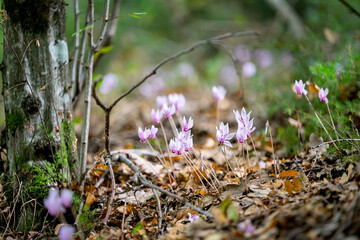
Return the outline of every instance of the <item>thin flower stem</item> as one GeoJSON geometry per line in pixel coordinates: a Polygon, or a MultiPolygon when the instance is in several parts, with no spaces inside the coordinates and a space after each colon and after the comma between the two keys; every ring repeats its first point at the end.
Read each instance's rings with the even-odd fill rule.
{"type": "MultiPolygon", "coordinates": [[[[166,165],[165,159],[162,160],[157,153],[156,156],[161,163],[165,168],[166,169],[168,174],[169,180],[171,179],[170,176],[174,178],[174,177],[170,175],[168,167],[166,165]]],[[[152,149],[152,150],[155,154],[156,152],[148,140],[148,138],[146,141],[151,149],[152,149]]],[[[161,150],[160,145],[159,143],[159,149],[161,150]]],[[[158,141],[156,142],[160,143],[158,141]]],[[[157,141],[157,138],[156,139],[157,141]]]]}
{"type": "MultiPolygon", "coordinates": [[[[240,160],[240,155],[239,153],[239,157],[236,157],[234,152],[232,152],[234,158],[236,163],[239,170],[239,177],[245,177],[243,176],[245,175],[241,174],[241,170],[240,163],[239,164],[240,160]]],[[[240,149],[239,150],[240,152],[240,149]]]]}
{"type": "Polygon", "coordinates": [[[181,127],[182,128],[183,128],[182,123],[182,116],[180,112],[179,111],[175,111],[177,112],[175,113],[177,117],[177,119],[179,123],[179,124],[181,127]]]}
{"type": "MultiPolygon", "coordinates": [[[[160,122],[159,121],[162,130],[166,146],[168,153],[168,154],[170,161],[173,175],[174,173],[175,175],[174,171],[174,167],[170,151],[166,135],[161,119],[160,122]]],[[[176,184],[176,179],[174,179],[175,181],[176,184]]]]}
{"type": "Polygon", "coordinates": [[[174,119],[173,118],[172,116],[170,119],[169,117],[170,124],[171,126],[175,137],[177,137],[177,130],[174,119]]]}
{"type": "Polygon", "coordinates": [[[192,163],[188,158],[186,155],[187,154],[184,154],[185,158],[185,159],[187,162],[188,165],[189,163],[190,168],[194,169],[195,174],[196,174],[203,186],[206,191],[206,186],[204,184],[202,180],[202,177],[199,175],[201,174],[199,170],[198,171],[196,167],[192,165],[192,163]]]}
{"type": "MultiPolygon", "coordinates": [[[[228,160],[226,156],[226,148],[224,145],[224,151],[221,147],[220,145],[220,148],[224,156],[227,166],[228,173],[229,172],[231,172],[235,177],[236,179],[236,175],[228,160]]],[[[230,180],[229,182],[231,182],[230,180]]]]}
{"type": "Polygon", "coordinates": [[[278,168],[277,165],[278,165],[277,162],[274,151],[273,138],[272,139],[271,127],[269,123],[269,131],[271,144],[272,150],[272,157],[274,162],[274,166],[275,176],[276,178],[280,177],[277,175],[280,174],[280,169],[276,169],[278,168]]]}
{"type": "MultiPolygon", "coordinates": [[[[334,142],[343,141],[345,141],[352,145],[356,148],[359,153],[360,153],[360,151],[358,143],[355,139],[354,141],[356,142],[354,143],[351,142],[352,139],[346,139],[342,136],[341,135],[336,129],[337,128],[333,128],[329,122],[326,119],[326,118],[319,114],[320,117],[323,118],[323,119],[334,131],[340,139],[336,140],[334,140],[334,142]]],[[[331,143],[331,142],[332,141],[328,142],[331,143]]]]}
{"type": "MultiPolygon", "coordinates": [[[[202,173],[197,167],[196,165],[190,158],[185,152],[184,155],[193,166],[193,167],[196,173],[196,169],[198,172],[204,179],[208,184],[218,192],[217,188],[208,181],[202,173]]],[[[200,178],[199,178],[200,180],[202,179],[200,178]]]]}
{"type": "Polygon", "coordinates": [[[253,139],[250,134],[251,143],[252,141],[253,148],[255,152],[256,157],[257,157],[259,169],[260,173],[259,171],[260,181],[261,183],[262,181],[261,171],[260,164],[260,158],[257,152],[253,139]]]}
{"type": "MultiPolygon", "coordinates": [[[[220,183],[216,176],[216,172],[215,171],[209,162],[206,162],[210,167],[207,168],[211,169],[210,172],[213,176],[215,180],[216,180],[219,185],[220,185],[220,183]]],[[[201,153],[200,152],[201,157],[199,157],[194,147],[191,148],[195,156],[199,161],[203,162],[203,158],[201,153]]]]}
{"type": "MultiPolygon", "coordinates": [[[[249,154],[248,149],[246,146],[247,160],[248,167],[249,169],[249,174],[251,172],[251,168],[249,160],[249,154]]],[[[246,143],[247,143],[247,142],[246,141],[246,143]]]]}
{"type": "Polygon", "coordinates": [[[220,111],[219,102],[221,101],[217,101],[216,104],[216,127],[219,123],[219,109],[220,111]]]}
{"type": "MultiPolygon", "coordinates": [[[[245,166],[245,171],[244,175],[245,181],[245,185],[246,191],[248,191],[247,176],[247,170],[245,166]]],[[[244,141],[242,144],[242,147],[243,159],[245,163],[245,158],[244,145],[244,141]]],[[[246,164],[243,165],[246,166],[246,164]]]]}
{"type": "MultiPolygon", "coordinates": [[[[308,95],[304,95],[311,107],[313,111],[319,122],[329,137],[331,141],[333,141],[332,137],[330,135],[320,119],[317,113],[312,105],[312,104],[307,96],[308,95]]],[[[336,149],[340,152],[340,151],[335,143],[336,142],[332,142],[336,149]]]]}
{"type": "MultiPolygon", "coordinates": [[[[331,112],[329,106],[329,105],[327,102],[326,104],[329,114],[331,120],[332,126],[335,132],[337,132],[336,129],[336,127],[335,127],[331,112]]],[[[337,134],[337,140],[339,140],[339,136],[337,134]]]]}

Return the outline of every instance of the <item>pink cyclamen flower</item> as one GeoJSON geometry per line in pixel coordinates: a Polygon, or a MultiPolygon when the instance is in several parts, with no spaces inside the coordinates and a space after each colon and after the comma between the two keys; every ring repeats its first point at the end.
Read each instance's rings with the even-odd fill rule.
{"type": "Polygon", "coordinates": [[[62,204],[66,207],[70,207],[71,204],[73,199],[73,192],[71,190],[67,189],[63,189],[61,192],[60,196],[62,204]]]}
{"type": "Polygon", "coordinates": [[[156,103],[158,108],[161,109],[163,108],[163,106],[168,104],[167,97],[165,96],[157,96],[156,99],[156,103]]]}
{"type": "Polygon", "coordinates": [[[145,142],[149,136],[150,134],[150,130],[145,128],[144,131],[140,126],[138,129],[138,135],[140,139],[141,142],[145,142]]]}
{"type": "Polygon", "coordinates": [[[241,111],[241,115],[238,111],[233,110],[233,111],[235,115],[235,119],[237,122],[241,122],[244,126],[245,125],[250,121],[250,115],[252,111],[249,111],[249,113],[246,113],[246,111],[244,107],[243,107],[241,111]]]}
{"type": "Polygon", "coordinates": [[[162,111],[165,116],[165,117],[169,119],[174,114],[176,110],[175,111],[175,106],[173,105],[170,106],[172,107],[168,107],[165,103],[162,110],[162,111]]]}
{"type": "Polygon", "coordinates": [[[218,101],[220,101],[224,99],[227,91],[226,90],[224,87],[220,86],[214,86],[212,87],[212,91],[214,98],[218,101]]]}
{"type": "Polygon", "coordinates": [[[168,95],[168,99],[169,105],[173,105],[175,106],[175,110],[177,111],[184,107],[184,106],[186,102],[186,100],[184,96],[182,95],[184,94],[179,94],[173,93],[175,94],[170,94],[168,95]]]}
{"type": "Polygon", "coordinates": [[[257,128],[253,127],[253,123],[254,119],[251,119],[245,126],[247,129],[247,137],[250,137],[250,134],[257,128]]]}
{"type": "Polygon", "coordinates": [[[248,130],[245,126],[241,126],[241,123],[239,123],[238,129],[236,135],[236,137],[239,142],[239,143],[243,143],[246,139],[247,141],[248,135],[248,130]]]}
{"type": "Polygon", "coordinates": [[[72,226],[67,224],[62,226],[61,226],[59,230],[58,236],[60,240],[69,240],[73,239],[72,237],[75,231],[75,228],[72,226]]]}
{"type": "Polygon", "coordinates": [[[156,134],[158,130],[158,128],[154,127],[154,126],[153,124],[150,130],[149,137],[152,139],[156,138],[156,134]]]}
{"type": "Polygon", "coordinates": [[[191,223],[200,218],[199,217],[199,216],[195,214],[192,215],[191,213],[188,213],[189,216],[188,219],[191,223]]]}
{"type": "Polygon", "coordinates": [[[45,199],[44,200],[44,205],[47,209],[50,215],[55,216],[56,216],[61,212],[65,212],[65,209],[62,202],[61,198],[60,198],[58,189],[52,188],[49,190],[49,194],[47,198],[45,199]]]}
{"type": "Polygon", "coordinates": [[[242,67],[242,73],[244,77],[248,78],[252,77],[256,74],[257,70],[256,65],[252,62],[248,61],[250,62],[245,62],[242,67]]]}
{"type": "Polygon", "coordinates": [[[193,126],[193,120],[190,116],[188,121],[187,122],[185,117],[184,115],[182,123],[183,130],[184,132],[188,132],[193,126]]]}
{"type": "Polygon", "coordinates": [[[152,108],[151,114],[152,118],[155,123],[159,123],[162,117],[162,111],[158,109],[156,111],[153,109],[152,108]]]}
{"type": "Polygon", "coordinates": [[[265,125],[265,136],[267,133],[268,129],[270,125],[269,126],[269,122],[268,119],[265,125]]]}
{"type": "Polygon", "coordinates": [[[307,91],[305,89],[305,85],[306,87],[305,82],[304,84],[302,80],[297,81],[296,79],[295,82],[294,88],[297,94],[301,95],[302,94],[307,95],[307,91]]]}
{"type": "Polygon", "coordinates": [[[219,142],[220,143],[226,145],[224,146],[232,147],[232,145],[229,140],[233,138],[235,134],[236,133],[229,133],[229,129],[228,122],[225,126],[223,122],[220,122],[219,129],[216,126],[216,136],[219,142]]]}
{"type": "Polygon", "coordinates": [[[169,147],[172,152],[173,153],[177,153],[175,154],[181,155],[183,151],[183,147],[181,141],[179,139],[175,138],[170,140],[169,147]]]}
{"type": "Polygon", "coordinates": [[[183,136],[182,140],[178,139],[180,140],[182,145],[182,149],[187,152],[189,152],[190,148],[193,147],[193,139],[191,133],[191,131],[187,132],[184,132],[184,138],[183,136]]]}
{"type": "Polygon", "coordinates": [[[240,229],[241,230],[246,233],[250,233],[251,234],[255,232],[255,228],[252,224],[250,219],[247,219],[243,222],[242,222],[238,225],[240,229]]]}
{"type": "Polygon", "coordinates": [[[320,101],[325,102],[327,105],[328,103],[328,101],[327,96],[329,92],[327,87],[325,90],[322,88],[321,88],[318,95],[320,99],[320,101]]]}

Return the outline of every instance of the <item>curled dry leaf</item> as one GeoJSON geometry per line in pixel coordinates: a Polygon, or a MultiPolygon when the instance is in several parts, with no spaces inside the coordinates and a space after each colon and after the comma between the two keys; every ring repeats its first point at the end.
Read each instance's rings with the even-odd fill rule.
{"type": "Polygon", "coordinates": [[[294,177],[298,175],[300,173],[294,170],[289,170],[287,171],[283,170],[280,175],[281,178],[290,177],[294,177]]]}

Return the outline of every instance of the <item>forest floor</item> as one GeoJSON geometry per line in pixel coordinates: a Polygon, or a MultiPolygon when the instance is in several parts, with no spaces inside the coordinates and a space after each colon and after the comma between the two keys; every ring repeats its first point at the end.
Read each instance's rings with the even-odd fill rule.
{"type": "MultiPolygon", "coordinates": [[[[124,163],[112,162],[116,180],[116,193],[107,228],[100,224],[107,211],[105,207],[109,198],[111,182],[108,176],[104,179],[103,172],[108,168],[101,159],[101,154],[96,157],[85,187],[88,205],[93,209],[101,207],[97,222],[87,239],[97,239],[100,235],[105,239],[118,239],[122,236],[126,239],[235,239],[239,238],[258,239],[359,239],[360,233],[360,165],[347,160],[358,153],[346,151],[330,153],[328,144],[312,149],[323,141],[314,136],[304,143],[303,150],[298,152],[297,156],[289,156],[281,145],[277,143],[275,134],[274,139],[275,158],[279,163],[280,172],[275,176],[273,151],[270,137],[264,133],[266,119],[256,118],[256,112],[252,113],[257,129],[252,136],[256,151],[254,151],[253,143],[249,140],[243,147],[236,142],[236,137],[232,139],[233,149],[226,148],[226,159],[216,140],[216,105],[211,95],[204,93],[194,92],[185,93],[187,103],[182,113],[187,119],[190,115],[194,120],[194,126],[192,130],[195,151],[190,151],[188,155],[194,165],[184,156],[172,155],[173,168],[170,163],[159,125],[158,134],[165,156],[151,150],[146,143],[140,143],[136,128],[153,125],[150,113],[152,108],[156,108],[155,97],[149,101],[141,101],[134,104],[124,103],[119,113],[113,113],[112,149],[118,153],[122,153],[133,162],[152,183],[183,197],[192,204],[214,215],[214,219],[209,219],[170,196],[160,194],[162,217],[161,229],[159,229],[159,213],[156,207],[157,203],[150,189],[137,184],[132,172],[124,163]],[[166,158],[166,169],[155,155],[166,158]],[[175,175],[176,183],[169,180],[169,174],[175,175]],[[200,217],[194,221],[188,217],[196,215],[200,217]],[[266,165],[259,168],[259,160],[266,165]],[[227,159],[232,169],[228,169],[227,159]],[[245,169],[248,169],[245,182],[245,169]],[[105,181],[99,186],[100,179],[105,181]]],[[[230,132],[236,132],[236,122],[232,109],[241,110],[243,105],[224,99],[219,106],[219,120],[230,124],[230,132]]],[[[163,119],[168,140],[174,136],[169,123],[163,119]]],[[[174,117],[177,127],[181,127],[178,118],[174,117]]],[[[156,142],[152,140],[152,146],[158,150],[156,142]]],[[[231,98],[239,98],[236,92],[231,98]]],[[[99,150],[92,149],[99,152],[102,147],[99,141],[99,150]]],[[[93,135],[101,136],[99,132],[93,135]]],[[[245,106],[246,110],[252,110],[245,106]]]]}
{"type": "MultiPolygon", "coordinates": [[[[138,127],[153,126],[150,113],[152,108],[156,108],[155,98],[136,102],[127,99],[112,113],[111,126],[111,148],[114,154],[120,153],[132,161],[153,184],[185,198],[188,202],[211,214],[214,218],[206,217],[173,197],[160,193],[162,221],[159,225],[159,212],[152,190],[139,184],[131,169],[123,163],[116,161],[112,162],[115,175],[115,197],[107,227],[102,224],[107,211],[107,206],[111,193],[111,180],[103,156],[102,126],[103,116],[97,108],[93,108],[90,142],[89,170],[83,190],[75,183],[70,187],[79,197],[83,191],[85,204],[74,239],[179,239],[205,239],[209,240],[228,239],[360,239],[360,165],[345,159],[355,158],[357,152],[346,151],[329,153],[330,146],[326,144],[316,148],[323,141],[314,136],[304,143],[302,150],[295,156],[286,155],[285,147],[279,144],[273,131],[274,148],[271,139],[264,131],[266,119],[260,119],[256,112],[252,112],[257,129],[252,135],[253,143],[250,139],[243,145],[238,145],[235,136],[232,140],[233,148],[226,148],[226,159],[216,139],[216,105],[211,95],[204,92],[184,92],[187,102],[181,114],[187,118],[191,116],[194,120],[192,131],[195,149],[184,156],[171,155],[172,165],[168,156],[160,127],[157,135],[164,153],[152,151],[148,144],[140,142],[137,133],[138,127]],[[280,171],[275,175],[275,159],[279,164],[280,171]],[[162,165],[157,156],[166,161],[166,168],[162,165]],[[169,175],[175,176],[176,181],[170,180],[169,175]]],[[[219,120],[229,124],[231,132],[236,132],[237,127],[233,110],[241,110],[244,104],[247,111],[251,110],[246,104],[225,99],[219,104],[219,120]]],[[[168,141],[175,136],[168,121],[163,119],[168,141]]],[[[159,150],[156,141],[150,141],[154,150],[159,150]]],[[[32,237],[41,239],[41,235],[33,233],[32,237]]],[[[178,119],[174,115],[175,123],[180,127],[178,119]]],[[[234,93],[231,98],[239,98],[238,94],[234,93]]],[[[33,238],[28,235],[26,239],[33,238]]]]}

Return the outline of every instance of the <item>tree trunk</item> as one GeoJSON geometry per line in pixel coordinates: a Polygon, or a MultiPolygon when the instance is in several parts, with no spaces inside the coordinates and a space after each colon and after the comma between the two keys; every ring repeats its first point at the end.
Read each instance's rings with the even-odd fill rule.
{"type": "MultiPolygon", "coordinates": [[[[43,198],[47,196],[49,186],[57,182],[69,182],[76,175],[76,140],[73,127],[71,98],[70,93],[71,87],[68,75],[68,67],[69,57],[65,33],[65,0],[3,0],[3,7],[7,13],[7,20],[3,23],[4,45],[4,56],[2,65],[3,87],[3,93],[5,105],[6,122],[7,170],[9,174],[16,181],[14,199],[18,190],[23,190],[22,195],[30,198],[20,198],[23,202],[18,201],[20,205],[34,197],[42,204],[43,198]]],[[[29,230],[35,226],[28,223],[33,217],[31,213],[35,207],[33,203],[23,205],[15,221],[20,230],[29,230]],[[24,212],[24,206],[28,209],[24,212]]],[[[40,206],[35,206],[38,212],[40,206]]],[[[41,223],[44,219],[38,219],[41,223]]]]}

